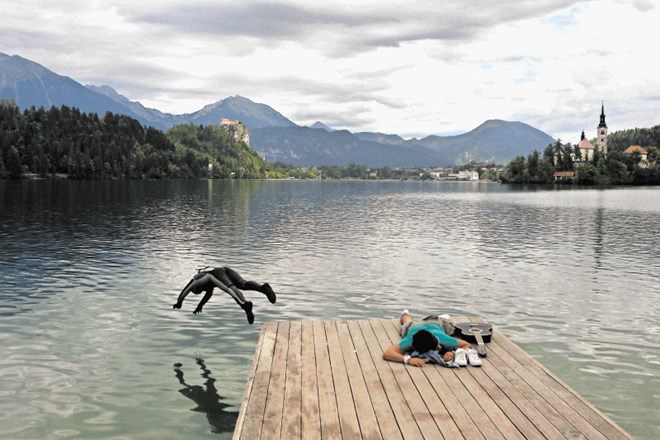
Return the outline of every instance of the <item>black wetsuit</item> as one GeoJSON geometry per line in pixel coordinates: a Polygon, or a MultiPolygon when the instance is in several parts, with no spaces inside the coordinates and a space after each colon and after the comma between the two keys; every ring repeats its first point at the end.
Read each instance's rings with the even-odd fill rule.
{"type": "Polygon", "coordinates": [[[228,267],[217,267],[210,270],[201,270],[193,277],[180,294],[176,304],[172,307],[176,309],[181,308],[183,301],[189,292],[198,293],[206,292],[193,314],[201,313],[203,307],[213,295],[213,290],[217,287],[227,292],[240,306],[247,313],[248,321],[252,325],[254,318],[252,311],[252,302],[246,300],[243,295],[240,289],[258,291],[264,294],[272,304],[276,302],[276,296],[270,285],[266,283],[261,284],[254,281],[246,281],[234,270],[228,267]],[[226,290],[217,283],[227,286],[226,290]]]}

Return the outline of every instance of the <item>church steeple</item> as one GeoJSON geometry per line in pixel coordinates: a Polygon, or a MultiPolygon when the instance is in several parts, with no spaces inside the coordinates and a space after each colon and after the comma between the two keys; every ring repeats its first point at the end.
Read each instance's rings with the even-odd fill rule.
{"type": "Polygon", "coordinates": [[[604,105],[604,101],[602,104],[600,118],[600,122],[597,128],[597,145],[599,150],[603,155],[607,155],[607,139],[608,129],[605,120],[604,105]]]}
{"type": "Polygon", "coordinates": [[[603,127],[607,129],[607,126],[605,120],[604,106],[604,102],[602,102],[601,112],[600,117],[600,122],[598,126],[599,128],[603,127]]]}

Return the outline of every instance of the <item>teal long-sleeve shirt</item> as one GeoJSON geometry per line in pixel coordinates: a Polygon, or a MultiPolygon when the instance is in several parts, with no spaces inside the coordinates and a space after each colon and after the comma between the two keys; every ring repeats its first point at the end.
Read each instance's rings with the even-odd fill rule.
{"type": "Polygon", "coordinates": [[[413,335],[421,330],[427,330],[436,337],[444,350],[454,350],[458,348],[458,340],[446,334],[442,325],[438,323],[424,323],[411,326],[406,336],[399,342],[399,346],[404,353],[409,353],[415,350],[412,345],[413,335]]]}

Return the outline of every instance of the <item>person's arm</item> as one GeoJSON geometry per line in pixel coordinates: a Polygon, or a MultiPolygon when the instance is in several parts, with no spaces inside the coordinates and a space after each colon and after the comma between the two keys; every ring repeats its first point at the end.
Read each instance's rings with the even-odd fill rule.
{"type": "Polygon", "coordinates": [[[458,339],[458,347],[464,349],[471,349],[472,347],[472,345],[468,342],[464,340],[460,339],[458,339]]]}
{"type": "Polygon", "coordinates": [[[176,303],[173,306],[174,309],[180,309],[185,298],[189,293],[190,292],[195,281],[193,277],[184,288],[180,294],[178,298],[176,303]]]}
{"type": "MultiPolygon", "coordinates": [[[[383,359],[389,361],[394,362],[405,363],[405,354],[402,350],[399,345],[395,344],[386,349],[383,354],[383,359]]],[[[425,360],[418,358],[409,358],[407,364],[422,367],[426,366],[425,365],[425,360]]]]}
{"type": "Polygon", "coordinates": [[[195,314],[202,313],[202,309],[205,304],[209,301],[213,294],[213,289],[212,287],[207,289],[204,296],[193,313],[195,314]]]}

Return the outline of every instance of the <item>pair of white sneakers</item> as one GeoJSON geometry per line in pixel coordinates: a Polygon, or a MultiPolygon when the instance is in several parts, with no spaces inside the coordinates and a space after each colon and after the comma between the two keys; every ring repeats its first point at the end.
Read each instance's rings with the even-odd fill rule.
{"type": "Polygon", "coordinates": [[[466,349],[458,348],[455,353],[454,361],[461,367],[467,366],[468,364],[472,366],[481,366],[482,362],[475,349],[466,349]]]}

